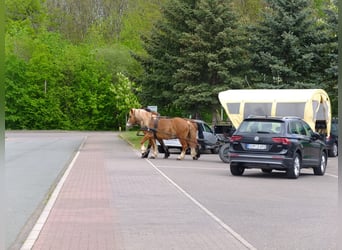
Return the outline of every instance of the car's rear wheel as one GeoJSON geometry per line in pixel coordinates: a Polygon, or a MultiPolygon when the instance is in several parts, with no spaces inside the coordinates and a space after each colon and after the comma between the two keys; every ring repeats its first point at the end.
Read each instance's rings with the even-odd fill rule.
{"type": "Polygon", "coordinates": [[[321,155],[319,165],[315,168],[313,168],[314,174],[317,175],[324,175],[325,173],[327,162],[327,157],[325,152],[322,152],[321,155]]]}
{"type": "Polygon", "coordinates": [[[293,159],[292,166],[287,170],[287,174],[288,178],[295,179],[297,179],[298,178],[300,174],[301,164],[301,159],[299,154],[297,153],[295,153],[295,155],[293,159]]]}
{"type": "Polygon", "coordinates": [[[336,157],[338,154],[338,146],[336,142],[332,144],[332,146],[328,153],[330,157],[336,157]]]}
{"type": "Polygon", "coordinates": [[[219,150],[219,156],[220,158],[223,162],[228,163],[230,162],[229,151],[230,144],[228,143],[226,143],[222,145],[219,150]]]}
{"type": "Polygon", "coordinates": [[[232,174],[232,175],[237,176],[241,176],[244,172],[245,168],[240,166],[239,164],[235,163],[231,163],[230,166],[230,170],[232,174]]]}

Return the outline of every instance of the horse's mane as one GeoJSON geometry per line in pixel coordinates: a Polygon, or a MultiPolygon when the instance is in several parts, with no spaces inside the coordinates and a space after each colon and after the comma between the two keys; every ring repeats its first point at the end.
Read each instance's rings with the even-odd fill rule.
{"type": "Polygon", "coordinates": [[[148,112],[152,113],[154,115],[160,116],[160,114],[158,112],[154,111],[150,110],[152,109],[146,108],[141,108],[148,112]]]}

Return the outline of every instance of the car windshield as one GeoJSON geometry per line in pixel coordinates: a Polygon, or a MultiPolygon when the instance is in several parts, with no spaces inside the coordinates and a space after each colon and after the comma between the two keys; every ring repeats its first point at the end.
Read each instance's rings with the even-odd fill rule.
{"type": "Polygon", "coordinates": [[[283,123],[278,121],[269,121],[251,120],[245,120],[241,125],[239,129],[239,132],[246,133],[270,133],[277,134],[281,133],[283,125],[283,123]]]}

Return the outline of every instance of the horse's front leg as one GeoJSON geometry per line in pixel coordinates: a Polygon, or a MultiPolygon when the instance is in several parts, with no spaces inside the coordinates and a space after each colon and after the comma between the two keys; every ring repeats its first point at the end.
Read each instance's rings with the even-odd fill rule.
{"type": "Polygon", "coordinates": [[[145,144],[145,143],[149,138],[149,136],[146,132],[145,134],[140,144],[141,144],[141,152],[142,156],[140,157],[144,158],[148,157],[151,146],[149,143],[147,149],[144,144],[145,144]]]}

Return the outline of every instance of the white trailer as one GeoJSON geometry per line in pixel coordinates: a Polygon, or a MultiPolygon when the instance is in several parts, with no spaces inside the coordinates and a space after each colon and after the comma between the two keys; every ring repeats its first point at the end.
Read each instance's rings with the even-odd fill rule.
{"type": "Polygon", "coordinates": [[[218,97],[221,104],[235,128],[239,126],[243,119],[251,115],[266,116],[294,116],[299,117],[306,121],[314,131],[329,135],[330,135],[331,123],[331,106],[328,94],[323,89],[233,89],[231,90],[223,91],[219,93],[218,97]]]}

